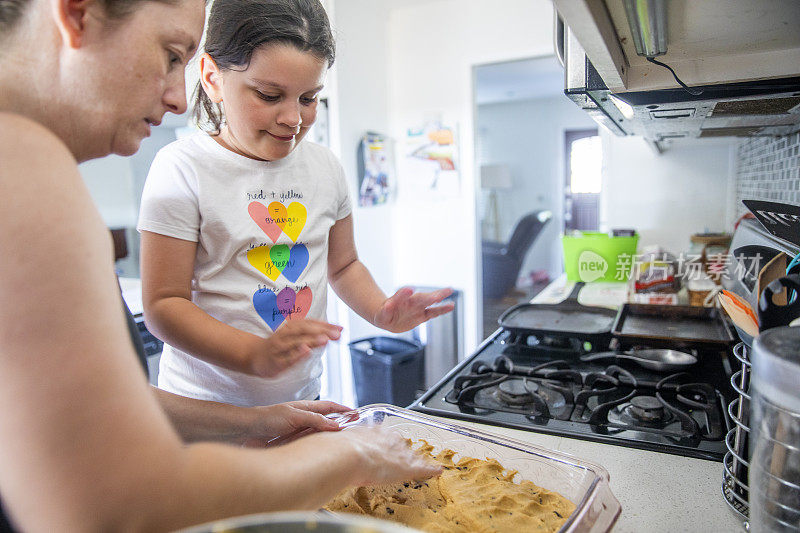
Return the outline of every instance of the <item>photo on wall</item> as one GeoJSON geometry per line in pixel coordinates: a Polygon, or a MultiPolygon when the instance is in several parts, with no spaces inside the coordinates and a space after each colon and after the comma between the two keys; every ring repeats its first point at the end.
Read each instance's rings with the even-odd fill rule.
{"type": "Polygon", "coordinates": [[[447,198],[458,196],[460,189],[460,181],[458,159],[457,131],[455,126],[443,124],[439,121],[432,121],[407,128],[403,142],[399,173],[402,178],[401,194],[412,197],[447,198]]]}
{"type": "Polygon", "coordinates": [[[359,206],[371,206],[384,204],[388,201],[391,191],[391,186],[394,179],[394,172],[391,141],[385,136],[374,132],[368,132],[361,139],[358,150],[359,206]]]}

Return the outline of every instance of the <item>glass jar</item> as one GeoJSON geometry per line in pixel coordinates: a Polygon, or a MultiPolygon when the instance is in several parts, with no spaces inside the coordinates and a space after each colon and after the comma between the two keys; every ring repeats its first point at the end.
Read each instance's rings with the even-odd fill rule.
{"type": "Polygon", "coordinates": [[[750,529],[755,532],[777,532],[800,531],[800,327],[780,327],[765,331],[754,341],[752,355],[751,395],[751,456],[749,476],[750,529]]]}

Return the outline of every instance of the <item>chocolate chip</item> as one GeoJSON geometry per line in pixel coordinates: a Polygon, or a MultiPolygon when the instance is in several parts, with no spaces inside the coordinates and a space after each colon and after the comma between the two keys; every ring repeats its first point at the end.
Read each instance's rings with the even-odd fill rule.
{"type": "Polygon", "coordinates": [[[391,515],[394,514],[394,510],[392,508],[388,507],[386,507],[386,512],[391,515]]]}

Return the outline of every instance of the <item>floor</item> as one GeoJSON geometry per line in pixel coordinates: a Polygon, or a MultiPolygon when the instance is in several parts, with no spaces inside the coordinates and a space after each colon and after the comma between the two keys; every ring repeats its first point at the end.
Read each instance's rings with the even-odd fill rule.
{"type": "Polygon", "coordinates": [[[515,305],[528,302],[542,290],[547,286],[548,282],[543,282],[524,289],[514,289],[501,299],[489,299],[484,301],[483,318],[483,337],[484,339],[493,333],[498,327],[498,319],[506,310],[515,305]]]}

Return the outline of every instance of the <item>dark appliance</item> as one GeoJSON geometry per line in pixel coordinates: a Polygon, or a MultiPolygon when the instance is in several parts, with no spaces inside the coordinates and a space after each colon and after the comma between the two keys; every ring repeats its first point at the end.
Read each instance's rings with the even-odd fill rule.
{"type": "Polygon", "coordinates": [[[428,414],[687,456],[722,462],[726,449],[724,439],[731,426],[726,407],[735,394],[730,385],[730,346],[702,344],[692,347],[680,342],[680,349],[692,353],[699,361],[684,372],[648,370],[631,361],[582,361],[580,356],[617,347],[618,340],[605,343],[591,342],[577,333],[543,334],[518,328],[501,327],[472,354],[410,407],[428,414]]]}
{"type": "MultiPolygon", "coordinates": [[[[772,226],[786,226],[798,220],[792,214],[797,207],[773,204],[766,206],[759,202],[744,201],[745,205],[753,211],[757,219],[742,219],[736,228],[730,247],[732,259],[728,264],[726,274],[723,278],[723,286],[748,302],[754,309],[758,309],[759,295],[756,290],[758,276],[761,269],[782,252],[792,258],[800,254],[800,246],[781,237],[781,233],[772,226]]],[[[725,439],[728,450],[723,462],[724,467],[722,489],[726,502],[744,519],[749,519],[749,493],[748,474],[751,449],[749,445],[751,426],[749,417],[751,396],[749,388],[751,371],[750,352],[752,339],[741,332],[742,341],[734,348],[735,363],[731,384],[738,394],[727,407],[734,424],[725,439]]]]}

